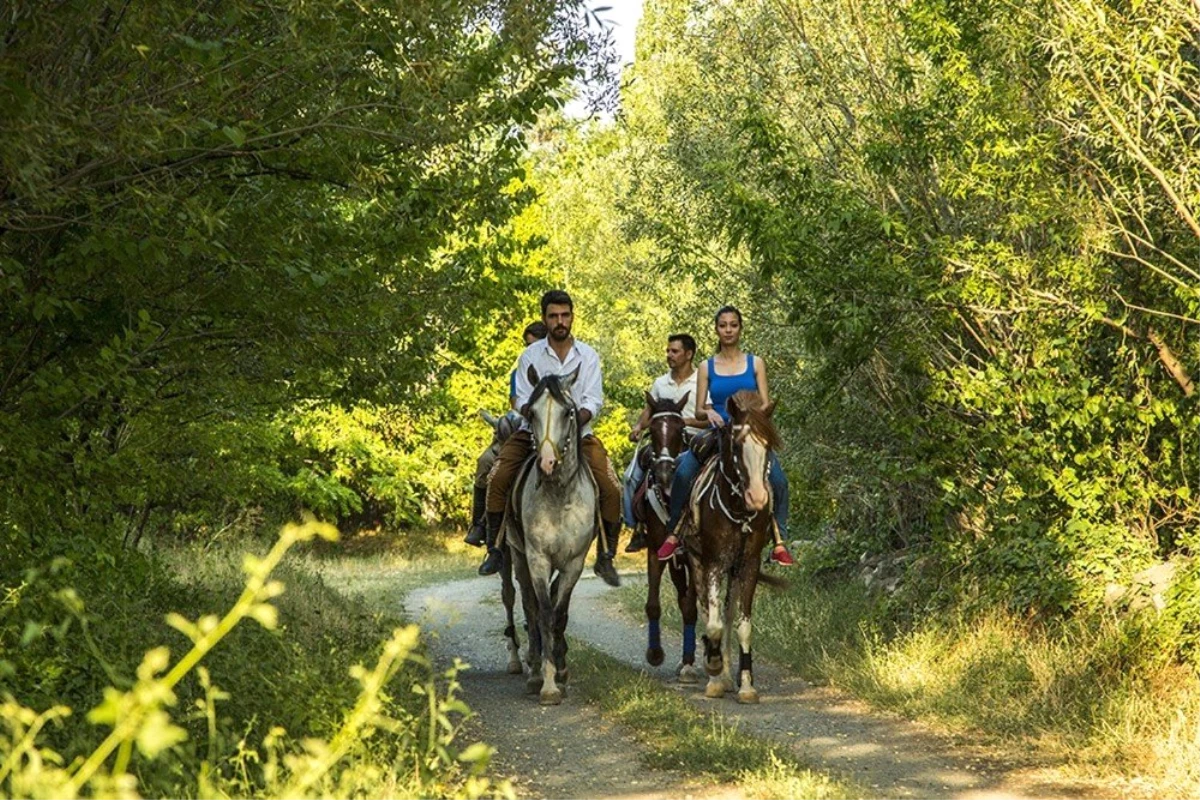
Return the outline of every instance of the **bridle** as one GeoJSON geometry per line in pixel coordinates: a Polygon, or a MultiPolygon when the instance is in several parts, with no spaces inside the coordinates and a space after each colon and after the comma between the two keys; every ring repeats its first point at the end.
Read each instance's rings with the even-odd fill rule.
{"type": "MultiPolygon", "coordinates": [[[[733,523],[740,526],[743,533],[749,533],[751,529],[750,523],[763,509],[750,513],[744,507],[744,495],[747,489],[748,473],[743,467],[740,457],[740,447],[737,446],[739,434],[751,435],[751,425],[747,423],[729,424],[729,454],[736,477],[730,477],[726,468],[726,460],[723,446],[718,457],[718,473],[743,507],[743,515],[738,515],[729,509],[721,495],[720,486],[714,485],[710,497],[710,508],[715,510],[719,507],[722,513],[733,523]]],[[[765,462],[763,480],[767,481],[767,467],[765,462]]]]}
{"type": "MultiPolygon", "coordinates": [[[[544,430],[538,437],[535,452],[540,452],[543,446],[549,445],[557,462],[565,463],[564,455],[558,443],[552,438],[551,433],[552,414],[546,413],[544,430]]],[[[568,436],[575,436],[578,431],[578,409],[573,403],[559,403],[553,393],[548,393],[550,401],[563,405],[567,412],[570,422],[568,428],[568,436]]]]}
{"type": "MultiPolygon", "coordinates": [[[[652,425],[656,419],[665,418],[676,418],[682,421],[685,418],[681,412],[668,410],[657,412],[651,415],[649,422],[652,425]]],[[[676,457],[669,454],[664,448],[655,453],[653,461],[657,465],[668,461],[674,463],[676,457]]]]}

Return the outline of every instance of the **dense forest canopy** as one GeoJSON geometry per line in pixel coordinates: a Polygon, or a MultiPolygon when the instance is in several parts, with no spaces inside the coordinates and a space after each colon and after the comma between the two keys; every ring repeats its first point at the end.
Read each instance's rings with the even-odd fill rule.
{"type": "Polygon", "coordinates": [[[1200,425],[1195,377],[1200,361],[1200,126],[1200,9],[1193,3],[1004,2],[815,3],[768,0],[705,4],[666,0],[647,4],[618,125],[559,138],[556,156],[539,162],[555,257],[590,287],[625,286],[606,306],[619,321],[609,340],[655,325],[661,315],[711,341],[709,313],[724,301],[742,305],[753,347],[768,360],[785,427],[796,531],[819,544],[808,561],[831,567],[881,561],[897,574],[899,605],[997,604],[1046,616],[1132,601],[1126,588],[1140,571],[1165,561],[1175,573],[1160,631],[1166,651],[1196,657],[1200,425]]]}

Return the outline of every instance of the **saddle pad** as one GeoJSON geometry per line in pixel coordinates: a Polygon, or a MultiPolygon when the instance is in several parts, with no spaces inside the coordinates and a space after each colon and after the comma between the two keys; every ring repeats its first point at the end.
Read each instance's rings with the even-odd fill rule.
{"type": "Polygon", "coordinates": [[[686,527],[693,531],[698,523],[699,515],[699,503],[704,494],[711,488],[715,480],[717,472],[718,459],[714,458],[704,463],[693,486],[688,507],[690,513],[684,521],[688,523],[686,527]]]}

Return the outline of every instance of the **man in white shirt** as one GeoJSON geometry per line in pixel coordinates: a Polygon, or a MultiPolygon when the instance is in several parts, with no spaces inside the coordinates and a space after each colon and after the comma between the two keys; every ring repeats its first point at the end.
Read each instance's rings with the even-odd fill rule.
{"type": "MultiPolygon", "coordinates": [[[[592,423],[603,406],[603,392],[600,360],[596,350],[572,337],[573,303],[566,291],[554,290],[543,295],[541,303],[543,321],[548,328],[549,336],[528,346],[517,361],[514,407],[524,409],[534,388],[528,378],[529,366],[539,375],[566,375],[579,369],[570,393],[578,409],[583,459],[588,463],[597,484],[601,517],[604,523],[604,543],[598,540],[595,573],[612,586],[619,586],[619,580],[612,561],[621,527],[620,490],[603,445],[593,432],[592,423]]],[[[489,478],[486,499],[486,534],[488,553],[478,572],[482,575],[494,574],[501,567],[503,555],[496,545],[508,496],[519,469],[532,451],[532,438],[525,422],[501,447],[489,478]]]]}
{"type": "MultiPolygon", "coordinates": [[[[689,397],[682,411],[688,437],[699,434],[707,425],[707,421],[696,417],[696,373],[693,363],[696,347],[695,339],[687,334],[672,334],[668,339],[666,354],[669,371],[655,379],[649,392],[653,399],[678,401],[687,392],[689,397]]],[[[625,524],[635,531],[625,552],[635,552],[645,547],[645,536],[634,515],[632,498],[646,473],[641,467],[639,457],[636,453],[624,475],[623,508],[625,524]]],[[[637,442],[649,425],[652,410],[647,404],[629,434],[630,440],[637,442]]]]}

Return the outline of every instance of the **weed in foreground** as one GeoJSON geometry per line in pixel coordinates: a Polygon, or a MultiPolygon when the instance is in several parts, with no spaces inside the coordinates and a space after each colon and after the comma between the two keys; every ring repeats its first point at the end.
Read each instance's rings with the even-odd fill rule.
{"type": "Polygon", "coordinates": [[[41,741],[46,727],[66,720],[73,710],[60,704],[38,713],[6,695],[0,702],[0,785],[8,797],[77,797],[83,795],[137,798],[139,768],[173,753],[181,757],[176,769],[195,775],[195,783],[184,787],[189,795],[278,797],[511,796],[508,785],[493,785],[484,773],[492,750],[480,743],[458,753],[452,743],[469,710],[457,698],[456,666],[435,681],[418,649],[418,628],[411,625],[397,628],[384,645],[374,668],[355,667],[350,672],[360,685],[358,698],[327,739],[309,737],[294,743],[281,727],[271,727],[259,749],[242,740],[232,755],[218,754],[218,703],[232,699],[215,684],[201,661],[248,617],[270,631],[278,627],[278,610],[272,601],[283,593],[283,584],[269,577],[285,554],[295,543],[337,534],[331,526],[312,522],[286,526],[274,547],[262,558],[246,555],[243,567],[247,575],[244,589],[228,613],[191,620],[173,613],[167,623],[191,642],[191,647],[173,664],[167,647],[155,647],[144,654],[135,680],[127,689],[107,688],[102,702],[87,714],[89,722],[111,730],[87,755],[69,760],[41,741]],[[210,738],[206,754],[187,761],[189,733],[172,717],[181,680],[195,674],[204,694],[186,714],[203,719],[210,738]],[[415,711],[393,701],[388,689],[406,664],[422,667],[430,677],[411,688],[425,700],[415,711]]]}

